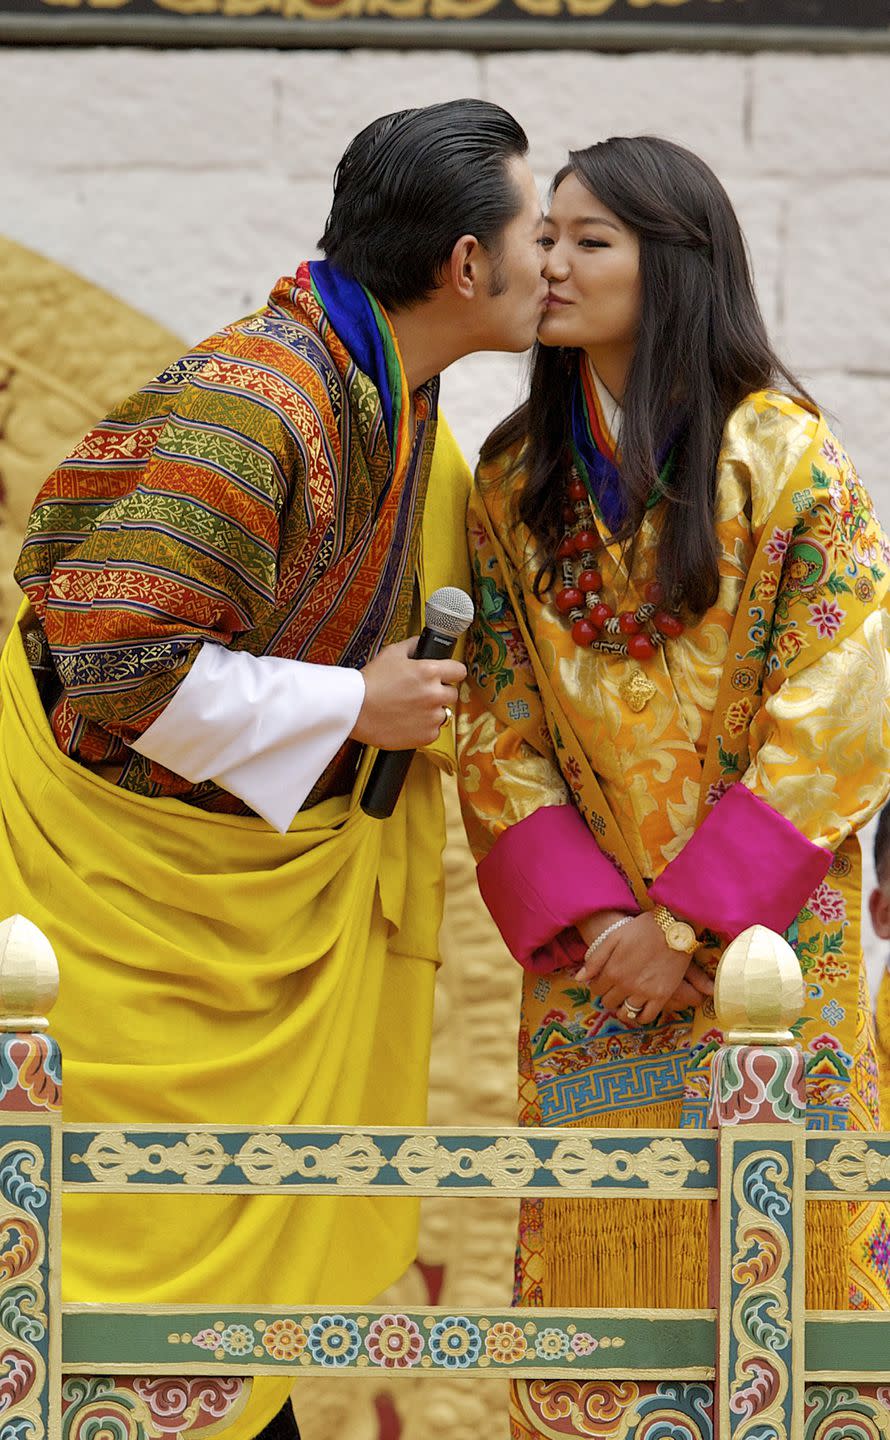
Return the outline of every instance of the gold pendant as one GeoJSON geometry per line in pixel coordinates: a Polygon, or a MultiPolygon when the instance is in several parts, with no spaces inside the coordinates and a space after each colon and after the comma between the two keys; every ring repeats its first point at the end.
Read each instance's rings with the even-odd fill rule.
{"type": "Polygon", "coordinates": [[[624,679],[619,688],[619,694],[629,709],[635,713],[641,712],[657,692],[657,688],[650,678],[640,669],[636,668],[624,679]]]}

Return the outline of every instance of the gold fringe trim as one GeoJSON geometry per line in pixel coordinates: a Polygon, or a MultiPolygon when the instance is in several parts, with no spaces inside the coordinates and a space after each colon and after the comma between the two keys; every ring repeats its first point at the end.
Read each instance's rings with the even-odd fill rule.
{"type": "Polygon", "coordinates": [[[822,1310],[848,1309],[849,1305],[849,1243],[850,1208],[847,1202],[811,1201],[806,1204],[805,1290],[807,1308],[822,1310]]]}
{"type": "MultiPolygon", "coordinates": [[[[543,1205],[542,1303],[548,1307],[699,1308],[708,1306],[709,1202],[700,1200],[649,1200],[637,1199],[544,1200],[543,1205]]],[[[824,1310],[847,1309],[849,1304],[849,1207],[845,1202],[817,1202],[806,1205],[806,1303],[808,1308],[824,1310]]],[[[595,1129],[660,1129],[678,1126],[680,1103],[668,1102],[595,1117],[595,1129]]],[[[587,1119],[567,1128],[594,1129],[587,1119]]]]}
{"type": "MultiPolygon", "coordinates": [[[[707,1305],[708,1253],[708,1202],[700,1200],[594,1199],[586,1200],[545,1200],[543,1207],[543,1305],[555,1307],[699,1308],[707,1305]]],[[[679,1122],[680,1101],[673,1101],[597,1116],[592,1125],[602,1129],[635,1128],[675,1128],[679,1122]]],[[[573,1122],[570,1128],[592,1129],[591,1121],[573,1122]]]]}

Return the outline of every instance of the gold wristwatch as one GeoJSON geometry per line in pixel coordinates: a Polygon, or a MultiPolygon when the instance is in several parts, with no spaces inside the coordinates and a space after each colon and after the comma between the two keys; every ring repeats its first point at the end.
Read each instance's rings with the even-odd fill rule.
{"type": "Polygon", "coordinates": [[[667,907],[659,904],[653,911],[653,917],[665,935],[666,943],[671,949],[691,956],[699,946],[698,936],[692,925],[675,917],[667,907]]]}

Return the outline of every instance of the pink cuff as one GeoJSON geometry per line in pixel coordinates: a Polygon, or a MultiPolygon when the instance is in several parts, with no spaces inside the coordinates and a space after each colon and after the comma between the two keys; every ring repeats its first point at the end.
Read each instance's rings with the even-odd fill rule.
{"type": "MultiPolygon", "coordinates": [[[[533,954],[569,927],[597,910],[614,909],[636,914],[640,910],[632,891],[612,861],[602,852],[573,805],[543,807],[502,833],[476,870],[481,895],[513,956],[522,964],[537,970],[544,957],[533,963],[533,954]]],[[[549,970],[570,963],[571,956],[543,966],[549,970]]]]}
{"type": "Polygon", "coordinates": [[[545,975],[561,969],[577,969],[583,961],[587,948],[586,943],[576,928],[572,926],[565,929],[543,946],[536,949],[530,955],[520,962],[524,969],[535,973],[545,975]]]}
{"type": "Polygon", "coordinates": [[[808,840],[792,823],[740,782],[725,792],[677,857],[671,861],[650,888],[651,898],[695,925],[732,938],[753,924],[761,924],[781,933],[786,930],[825,875],[832,862],[832,854],[808,840]]]}

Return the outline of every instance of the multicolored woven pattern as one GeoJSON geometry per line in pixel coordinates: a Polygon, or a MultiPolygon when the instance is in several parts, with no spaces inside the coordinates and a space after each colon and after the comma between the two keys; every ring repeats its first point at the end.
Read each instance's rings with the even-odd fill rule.
{"type": "MultiPolygon", "coordinates": [[[[414,450],[393,463],[379,390],[342,344],[311,287],[309,264],[279,281],[266,307],[210,337],[121,404],[87,436],[47,480],[36,501],[16,574],[45,632],[62,692],[52,696],[50,714],[56,742],[65,753],[85,764],[117,765],[117,783],[144,794],[178,796],[212,809],[243,810],[243,805],[209,783],[194,786],[128,747],[169,702],[204,640],[251,652],[331,664],[362,665],[380,646],[408,634],[419,524],[435,432],[436,381],[418,391],[414,450]]],[[[341,755],[309,801],[343,788],[341,755]]]]}

